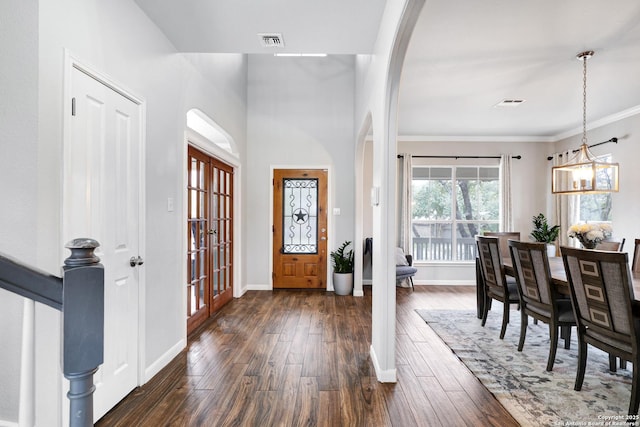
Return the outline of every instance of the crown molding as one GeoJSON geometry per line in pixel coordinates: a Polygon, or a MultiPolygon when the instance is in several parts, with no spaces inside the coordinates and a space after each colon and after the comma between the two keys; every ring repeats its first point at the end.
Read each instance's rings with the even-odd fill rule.
{"type": "MultiPolygon", "coordinates": [[[[638,114],[640,113],[640,105],[638,105],[622,111],[602,118],[598,120],[594,121],[587,125],[587,130],[591,130],[605,126],[638,114]]],[[[583,129],[580,127],[555,135],[554,138],[554,142],[568,138],[572,136],[578,135],[582,133],[583,129]]]]}
{"type": "MultiPolygon", "coordinates": [[[[397,135],[397,142],[556,142],[582,133],[582,128],[578,127],[552,136],[541,136],[537,135],[523,136],[461,136],[443,135],[439,136],[435,135],[397,135]]],[[[594,121],[587,125],[587,131],[605,126],[638,114],[640,114],[640,104],[630,108],[594,121]]],[[[372,134],[368,134],[365,140],[370,143],[373,139],[372,134]]]]}
{"type": "Polygon", "coordinates": [[[399,142],[554,142],[553,137],[533,136],[455,136],[413,135],[398,135],[397,140],[399,142]]]}

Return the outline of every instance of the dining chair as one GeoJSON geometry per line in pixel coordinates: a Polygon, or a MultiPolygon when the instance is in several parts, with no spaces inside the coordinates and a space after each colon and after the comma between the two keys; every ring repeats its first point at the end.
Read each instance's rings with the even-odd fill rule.
{"type": "Polygon", "coordinates": [[[628,254],[621,252],[606,252],[563,247],[562,254],[577,323],[578,339],[578,367],[574,389],[578,391],[582,388],[586,367],[588,344],[607,352],[613,357],[618,357],[622,360],[629,361],[633,364],[631,395],[628,414],[637,415],[640,402],[638,387],[640,380],[640,354],[638,340],[640,336],[640,315],[634,313],[632,307],[634,299],[631,275],[628,262],[628,254]]]}
{"type": "Polygon", "coordinates": [[[597,250],[614,251],[621,252],[623,249],[625,241],[625,237],[621,241],[609,240],[604,240],[597,244],[595,249],[597,250]]]}
{"type": "Polygon", "coordinates": [[[635,244],[633,257],[632,266],[632,271],[635,273],[640,273],[640,239],[635,239],[635,244]]]}
{"type": "Polygon", "coordinates": [[[560,329],[565,342],[565,349],[570,349],[571,327],[577,326],[570,299],[560,296],[552,282],[548,259],[546,243],[522,242],[510,240],[509,245],[513,267],[518,288],[520,300],[521,325],[518,351],[523,351],[529,317],[530,316],[549,325],[550,345],[546,370],[551,371],[554,365],[558,341],[558,334],[560,329]]]}
{"type": "Polygon", "coordinates": [[[509,313],[511,304],[519,305],[520,299],[518,295],[517,286],[514,279],[508,281],[505,275],[502,261],[502,257],[499,250],[499,241],[498,237],[480,236],[476,236],[481,269],[485,288],[485,300],[481,325],[485,327],[491,300],[494,299],[503,303],[503,312],[502,325],[499,339],[503,339],[509,322],[509,313]]]}
{"type": "Polygon", "coordinates": [[[509,258],[510,254],[508,240],[520,240],[521,238],[520,232],[508,231],[504,232],[484,232],[482,235],[492,237],[498,237],[499,241],[499,248],[502,258],[509,258]]]}

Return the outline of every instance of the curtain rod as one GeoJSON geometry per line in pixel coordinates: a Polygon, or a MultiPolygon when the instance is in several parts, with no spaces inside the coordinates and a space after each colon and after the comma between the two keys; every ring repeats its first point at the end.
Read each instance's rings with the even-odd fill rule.
{"type": "MultiPolygon", "coordinates": [[[[456,156],[450,155],[446,156],[442,155],[412,155],[411,158],[437,158],[450,159],[448,158],[457,159],[500,159],[502,156],[456,156]]],[[[510,157],[513,159],[520,159],[523,157],[520,155],[510,157]]],[[[396,156],[399,158],[403,158],[403,155],[400,154],[396,156]]]]}
{"type": "MultiPolygon", "coordinates": [[[[612,138],[606,141],[587,146],[590,148],[605,144],[611,142],[613,142],[617,144],[618,140],[618,138],[616,137],[612,137],[612,138]]],[[[580,149],[576,149],[572,150],[572,153],[576,153],[580,151],[580,149]]],[[[547,160],[552,160],[553,158],[553,156],[549,156],[548,155],[547,160]]],[[[559,157],[562,157],[562,154],[559,154],[559,157]]]]}

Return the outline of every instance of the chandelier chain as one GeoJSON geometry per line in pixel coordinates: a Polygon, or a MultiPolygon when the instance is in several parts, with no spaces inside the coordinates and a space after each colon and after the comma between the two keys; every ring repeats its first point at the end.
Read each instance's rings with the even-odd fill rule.
{"type": "Polygon", "coordinates": [[[587,90],[587,62],[588,56],[582,57],[583,63],[583,130],[582,143],[585,144],[587,143],[586,116],[587,90]]]}

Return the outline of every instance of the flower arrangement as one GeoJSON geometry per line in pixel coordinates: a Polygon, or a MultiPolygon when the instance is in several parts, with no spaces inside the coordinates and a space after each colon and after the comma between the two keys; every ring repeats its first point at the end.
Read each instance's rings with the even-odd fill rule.
{"type": "Polygon", "coordinates": [[[584,248],[591,249],[595,248],[598,243],[612,236],[612,228],[610,224],[604,223],[582,223],[573,225],[569,228],[568,235],[569,237],[578,239],[584,248]]]}

